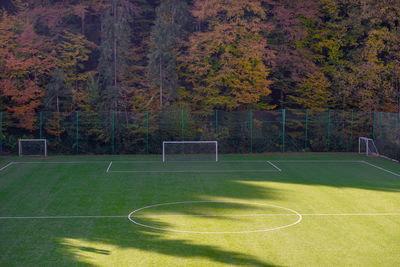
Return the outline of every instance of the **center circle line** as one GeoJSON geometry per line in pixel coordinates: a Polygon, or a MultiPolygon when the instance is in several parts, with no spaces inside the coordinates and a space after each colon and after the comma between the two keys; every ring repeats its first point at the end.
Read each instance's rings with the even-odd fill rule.
{"type": "MultiPolygon", "coordinates": [[[[248,202],[230,201],[185,201],[181,202],[176,202],[156,204],[151,205],[139,208],[133,211],[128,215],[128,219],[135,224],[144,227],[156,230],[167,231],[172,232],[183,233],[206,234],[241,234],[263,232],[272,231],[287,228],[295,225],[301,222],[302,218],[302,215],[296,211],[288,208],[275,205],[271,204],[265,204],[248,202]],[[287,214],[292,216],[296,215],[300,218],[298,220],[290,224],[278,227],[258,230],[236,231],[216,231],[210,232],[206,231],[202,232],[196,231],[176,230],[172,229],[156,227],[140,223],[134,220],[133,218],[141,218],[138,216],[133,215],[142,210],[157,207],[170,205],[185,204],[194,204],[197,203],[220,203],[239,204],[256,205],[273,207],[288,210],[294,214],[287,214]]],[[[151,217],[162,217],[159,215],[155,215],[151,217]]],[[[173,214],[171,215],[177,216],[181,216],[183,215],[173,214]]],[[[206,216],[215,217],[210,215],[201,215],[206,216]]],[[[274,216],[273,214],[268,216],[274,216]]],[[[192,214],[187,216],[193,216],[192,214]]],[[[244,216],[250,216],[249,214],[244,216]]],[[[277,216],[282,216],[281,214],[277,216]]]]}

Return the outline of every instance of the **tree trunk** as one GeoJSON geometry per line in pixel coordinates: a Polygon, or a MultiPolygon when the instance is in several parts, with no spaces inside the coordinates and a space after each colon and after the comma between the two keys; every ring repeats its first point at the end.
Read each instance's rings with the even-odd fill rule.
{"type": "Polygon", "coordinates": [[[81,32],[84,37],[85,34],[85,16],[83,15],[81,19],[81,32]]]}
{"type": "Polygon", "coordinates": [[[160,108],[162,108],[162,99],[163,87],[163,83],[162,68],[162,58],[160,54],[160,62],[159,66],[160,72],[160,108]]]}
{"type": "Polygon", "coordinates": [[[59,107],[59,97],[57,94],[56,101],[57,109],[57,113],[59,113],[60,112],[59,107]]]}

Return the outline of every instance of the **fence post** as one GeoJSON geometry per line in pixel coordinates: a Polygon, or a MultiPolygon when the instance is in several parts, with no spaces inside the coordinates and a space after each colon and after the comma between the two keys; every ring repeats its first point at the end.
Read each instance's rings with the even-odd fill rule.
{"type": "Polygon", "coordinates": [[[286,116],[285,112],[285,109],[282,109],[282,152],[285,152],[285,114],[286,116]]]}
{"type": "Polygon", "coordinates": [[[184,110],[183,108],[181,112],[182,126],[182,141],[184,141],[184,110]]]}
{"type": "Polygon", "coordinates": [[[374,141],[375,139],[375,110],[373,113],[373,122],[372,137],[374,141]]]}
{"type": "Polygon", "coordinates": [[[42,139],[42,129],[43,121],[42,112],[40,112],[40,139],[42,139]]]}
{"type": "Polygon", "coordinates": [[[112,110],[112,115],[111,113],[112,117],[112,154],[114,154],[115,150],[115,127],[114,116],[115,118],[114,110],[112,110]]]}
{"type": "Polygon", "coordinates": [[[306,126],[305,133],[305,152],[307,152],[307,148],[308,134],[308,109],[306,109],[306,123],[305,128],[306,126]]]}
{"type": "Polygon", "coordinates": [[[76,111],[76,154],[79,154],[79,117],[78,113],[80,112],[76,111]]]}
{"type": "Polygon", "coordinates": [[[351,130],[350,145],[350,151],[352,151],[353,143],[353,123],[354,119],[353,121],[354,116],[354,112],[352,109],[351,116],[351,130]]]}
{"type": "Polygon", "coordinates": [[[3,116],[3,112],[0,112],[0,155],[2,155],[2,144],[3,136],[2,132],[3,116]]]}
{"type": "Polygon", "coordinates": [[[253,113],[251,109],[250,112],[250,153],[253,153],[253,116],[252,112],[253,113]]]}
{"type": "MultiPolygon", "coordinates": [[[[388,150],[389,140],[390,124],[390,113],[387,113],[387,131],[386,146],[386,150],[388,150]]],[[[386,151],[387,153],[389,152],[387,151],[386,151]]]]}
{"type": "Polygon", "coordinates": [[[149,113],[150,112],[146,111],[146,152],[148,155],[149,151],[149,113]]]}
{"type": "MultiPolygon", "coordinates": [[[[396,148],[397,131],[397,127],[399,126],[397,126],[399,118],[399,114],[398,112],[395,116],[395,123],[394,138],[393,145],[394,143],[394,149],[396,148]]],[[[397,148],[395,152],[394,150],[394,155],[396,158],[398,155],[397,151],[399,150],[397,148]]]]}
{"type": "Polygon", "coordinates": [[[328,121],[328,136],[327,149],[328,153],[330,150],[330,136],[331,120],[331,110],[329,110],[328,121]]]}
{"type": "Polygon", "coordinates": [[[397,125],[399,117],[399,113],[397,113],[395,117],[395,123],[394,138],[394,144],[396,144],[397,134],[397,125]]]}
{"type": "Polygon", "coordinates": [[[379,134],[379,139],[381,139],[382,133],[382,121],[383,117],[382,116],[382,112],[380,112],[380,119],[379,134]]]}
{"type": "Polygon", "coordinates": [[[218,141],[218,110],[215,110],[215,114],[216,128],[216,141],[218,141]]]}

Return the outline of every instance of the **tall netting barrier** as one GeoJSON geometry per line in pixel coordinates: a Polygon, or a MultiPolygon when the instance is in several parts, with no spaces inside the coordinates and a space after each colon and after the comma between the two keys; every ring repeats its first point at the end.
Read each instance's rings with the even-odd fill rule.
{"type": "Polygon", "coordinates": [[[380,154],[385,155],[391,158],[400,159],[400,150],[399,125],[399,114],[389,113],[377,112],[374,113],[373,136],[375,143],[380,154]]]}
{"type": "Polygon", "coordinates": [[[270,111],[266,112],[262,111],[251,111],[250,114],[252,114],[250,142],[252,146],[249,152],[255,152],[260,153],[268,151],[273,152],[278,152],[285,151],[284,132],[285,134],[285,124],[284,111],[270,111]]]}
{"type": "Polygon", "coordinates": [[[307,110],[293,110],[289,109],[265,111],[255,110],[229,112],[216,110],[208,111],[191,111],[185,109],[131,113],[122,111],[92,112],[75,111],[66,113],[44,112],[33,114],[17,114],[0,112],[0,151],[1,155],[18,154],[18,139],[47,139],[48,155],[66,154],[162,154],[162,141],[218,141],[219,154],[279,152],[356,152],[358,148],[358,137],[366,137],[374,139],[380,154],[396,159],[400,159],[400,131],[399,114],[378,112],[361,112],[330,110],[325,111],[307,110]]]}

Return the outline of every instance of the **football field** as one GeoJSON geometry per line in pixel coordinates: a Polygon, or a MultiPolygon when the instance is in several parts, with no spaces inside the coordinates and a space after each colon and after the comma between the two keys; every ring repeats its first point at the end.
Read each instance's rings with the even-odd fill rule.
{"type": "Polygon", "coordinates": [[[0,266],[7,266],[264,266],[400,266],[400,164],[388,160],[347,153],[300,153],[286,154],[221,155],[218,162],[198,161],[177,161],[163,163],[160,155],[138,156],[70,156],[42,158],[0,157],[0,266]]]}

